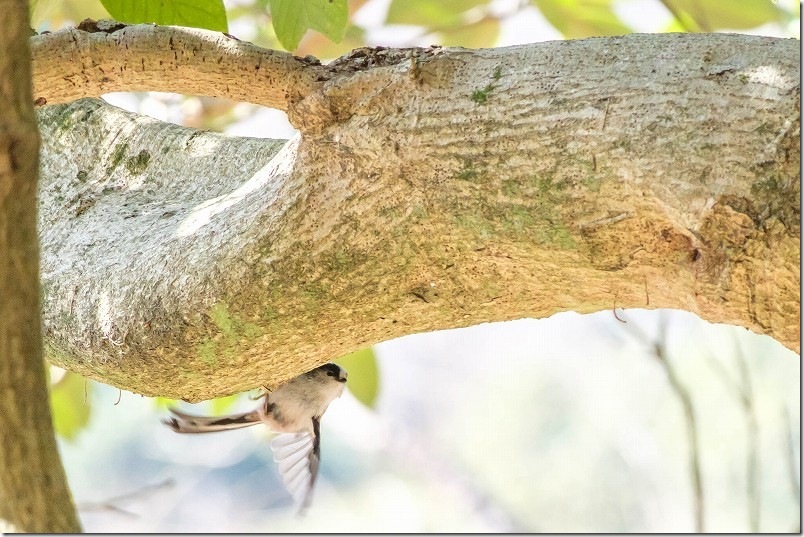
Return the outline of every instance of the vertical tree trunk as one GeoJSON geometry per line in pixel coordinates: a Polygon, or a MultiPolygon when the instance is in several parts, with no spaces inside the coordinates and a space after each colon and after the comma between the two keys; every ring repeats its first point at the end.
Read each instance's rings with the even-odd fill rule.
{"type": "Polygon", "coordinates": [[[0,0],[0,12],[4,14],[0,36],[0,530],[27,532],[77,532],[81,530],[58,452],[52,427],[43,359],[39,293],[39,252],[36,225],[36,183],[38,163],[39,137],[33,110],[30,60],[28,46],[29,31],[27,2],[20,0],[0,0]]]}

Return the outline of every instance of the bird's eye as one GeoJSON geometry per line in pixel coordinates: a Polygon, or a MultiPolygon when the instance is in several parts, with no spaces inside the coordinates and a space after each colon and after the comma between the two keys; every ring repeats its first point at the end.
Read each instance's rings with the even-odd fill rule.
{"type": "Polygon", "coordinates": [[[327,371],[327,375],[331,377],[335,376],[334,372],[332,371],[327,371]]]}

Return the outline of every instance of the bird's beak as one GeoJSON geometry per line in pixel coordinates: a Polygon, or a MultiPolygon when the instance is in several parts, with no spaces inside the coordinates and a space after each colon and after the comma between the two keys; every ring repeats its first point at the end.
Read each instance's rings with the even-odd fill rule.
{"type": "Polygon", "coordinates": [[[346,371],[342,369],[341,372],[341,374],[338,379],[339,382],[344,383],[347,381],[347,373],[346,371]]]}

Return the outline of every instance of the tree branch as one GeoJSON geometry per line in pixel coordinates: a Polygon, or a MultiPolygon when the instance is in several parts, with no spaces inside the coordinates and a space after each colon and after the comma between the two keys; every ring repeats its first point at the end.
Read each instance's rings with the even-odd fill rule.
{"type": "Polygon", "coordinates": [[[0,529],[4,532],[60,533],[79,532],[80,527],[57,448],[51,419],[43,357],[39,284],[39,248],[36,232],[36,193],[39,140],[31,98],[29,53],[27,40],[28,26],[28,2],[0,0],[0,11],[4,15],[3,30],[0,34],[0,104],[0,187],[0,529]]]}
{"type": "Polygon", "coordinates": [[[40,199],[47,356],[61,366],[134,392],[200,400],[279,382],[363,346],[408,334],[526,317],[541,318],[562,311],[592,312],[617,307],[683,308],[714,322],[739,324],[799,349],[800,194],[798,136],[799,54],[797,41],[734,35],[706,35],[637,35],[482,50],[439,49],[384,63],[358,55],[341,63],[322,87],[290,110],[299,116],[320,104],[338,120],[321,124],[286,143],[199,132],[128,114],[93,100],[39,109],[45,144],[40,199]]]}
{"type": "Polygon", "coordinates": [[[196,29],[145,24],[127,25],[111,21],[94,22],[87,19],[81,26],[30,37],[34,74],[34,97],[38,105],[70,102],[83,97],[98,97],[105,93],[119,91],[161,91],[219,97],[249,102],[287,111],[293,103],[312,93],[319,87],[324,68],[315,60],[299,58],[288,53],[264,49],[222,33],[196,29]]]}

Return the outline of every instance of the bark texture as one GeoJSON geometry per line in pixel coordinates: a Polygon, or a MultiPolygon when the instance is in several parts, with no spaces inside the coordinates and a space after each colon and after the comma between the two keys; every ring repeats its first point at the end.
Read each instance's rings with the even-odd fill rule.
{"type": "Polygon", "coordinates": [[[333,63],[313,91],[290,104],[287,113],[302,134],[287,142],[226,137],[163,124],[90,100],[39,110],[45,143],[40,194],[45,325],[48,356],[61,366],[135,392],[200,400],[276,383],[360,347],[408,334],[527,317],[542,318],[561,311],[591,312],[614,308],[683,308],[711,321],[741,325],[799,349],[799,45],[798,41],[725,34],[624,36],[493,49],[361,50],[333,63]]]}
{"type": "Polygon", "coordinates": [[[52,426],[43,356],[39,294],[39,252],[36,225],[36,185],[39,139],[31,97],[31,72],[28,45],[28,9],[27,2],[2,0],[0,10],[4,15],[3,30],[0,34],[0,173],[0,531],[35,532],[79,532],[80,527],[59,456],[52,426]]]}
{"type": "Polygon", "coordinates": [[[222,33],[188,28],[144,24],[131,26],[113,21],[92,21],[87,19],[81,26],[31,38],[34,75],[34,98],[38,105],[62,103],[115,91],[169,91],[189,94],[218,96],[251,102],[287,111],[291,102],[309,94],[318,86],[323,69],[317,61],[295,57],[288,53],[264,49],[222,33]]]}

